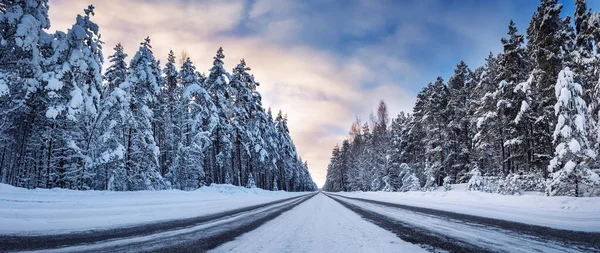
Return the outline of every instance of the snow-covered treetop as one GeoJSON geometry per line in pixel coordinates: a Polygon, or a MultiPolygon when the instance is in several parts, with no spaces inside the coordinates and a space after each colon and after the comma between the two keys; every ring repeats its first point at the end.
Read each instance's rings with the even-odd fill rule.
{"type": "Polygon", "coordinates": [[[163,71],[167,80],[168,89],[174,89],[177,84],[177,76],[178,74],[175,66],[175,62],[176,58],[173,51],[171,50],[168,55],[167,62],[163,71]]]}
{"type": "Polygon", "coordinates": [[[151,92],[156,93],[160,92],[160,86],[159,81],[161,81],[156,78],[160,77],[160,71],[158,68],[158,64],[152,52],[150,43],[151,41],[148,36],[144,41],[140,43],[140,47],[133,58],[130,63],[129,74],[129,85],[132,83],[146,83],[151,92]]]}
{"type": "Polygon", "coordinates": [[[109,61],[111,64],[107,69],[105,74],[105,78],[108,83],[108,87],[107,88],[109,93],[111,92],[123,82],[126,80],[127,72],[127,64],[124,59],[128,56],[124,51],[123,47],[120,42],[114,48],[115,51],[114,54],[108,57],[109,61]]]}

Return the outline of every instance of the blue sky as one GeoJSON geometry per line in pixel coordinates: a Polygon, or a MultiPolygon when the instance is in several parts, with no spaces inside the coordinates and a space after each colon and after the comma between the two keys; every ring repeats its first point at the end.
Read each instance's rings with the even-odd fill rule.
{"type": "MultiPolygon", "coordinates": [[[[403,110],[410,111],[418,91],[439,75],[447,79],[459,61],[463,60],[472,68],[482,64],[490,51],[497,53],[501,50],[500,38],[505,36],[510,18],[516,22],[520,31],[524,33],[539,0],[403,0],[357,1],[327,0],[316,1],[250,0],[183,0],[169,1],[147,0],[50,0],[52,29],[64,30],[70,27],[78,13],[90,3],[96,6],[95,20],[99,25],[105,45],[105,56],[112,54],[112,46],[121,41],[131,57],[144,37],[150,36],[156,57],[164,60],[171,49],[177,52],[185,49],[200,70],[209,70],[215,50],[220,46],[224,47],[226,67],[231,68],[244,57],[261,85],[259,89],[263,95],[264,104],[289,114],[290,130],[300,154],[307,160],[314,180],[322,186],[332,147],[346,136],[350,125],[356,116],[366,120],[381,98],[388,103],[392,116],[403,110]]],[[[573,15],[573,1],[564,1],[563,15],[573,15]]],[[[588,6],[595,10],[600,9],[600,1],[589,1],[588,6]]]]}

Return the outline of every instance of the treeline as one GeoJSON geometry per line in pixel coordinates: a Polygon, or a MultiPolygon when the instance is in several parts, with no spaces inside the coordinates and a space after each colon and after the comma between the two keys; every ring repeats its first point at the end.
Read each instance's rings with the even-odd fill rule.
{"type": "Polygon", "coordinates": [[[213,183],[229,184],[273,190],[310,191],[317,189],[307,169],[307,164],[298,155],[289,134],[286,117],[281,111],[274,117],[262,107],[260,94],[256,89],[258,85],[243,59],[230,73],[223,66],[224,50],[218,49],[208,76],[199,72],[189,58],[183,59],[177,69],[175,55],[171,52],[164,67],[154,58],[149,38],[144,40],[133,58],[127,63],[127,55],[120,44],[115,47],[106,72],[102,75],[103,57],[98,25],[92,21],[95,7],[89,6],[82,15],[78,15],[72,27],[65,32],[49,33],[48,0],[17,0],[0,2],[0,176],[3,183],[24,187],[112,190],[118,191],[174,189],[191,190],[213,183]]]}
{"type": "Polygon", "coordinates": [[[449,190],[452,183],[468,183],[468,189],[507,194],[519,193],[524,190],[544,191],[549,195],[586,196],[600,195],[600,165],[596,159],[600,143],[600,129],[598,124],[600,97],[600,15],[587,8],[585,0],[576,0],[575,19],[559,17],[563,7],[554,0],[542,0],[527,29],[526,40],[511,20],[508,29],[508,37],[501,39],[504,49],[499,55],[490,54],[484,66],[471,69],[461,60],[447,82],[440,77],[419,92],[412,114],[401,113],[389,123],[386,105],[382,101],[376,115],[371,117],[370,123],[355,122],[352,126],[349,138],[334,148],[324,189],[330,191],[392,191],[431,190],[443,185],[449,190]]]}

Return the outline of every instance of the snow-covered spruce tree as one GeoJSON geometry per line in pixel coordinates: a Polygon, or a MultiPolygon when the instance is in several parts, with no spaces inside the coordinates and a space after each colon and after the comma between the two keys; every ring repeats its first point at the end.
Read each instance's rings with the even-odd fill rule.
{"type": "Polygon", "coordinates": [[[362,155],[364,151],[365,146],[364,137],[361,130],[362,124],[358,117],[352,125],[350,132],[350,148],[349,153],[347,175],[348,183],[348,187],[350,191],[356,191],[363,190],[363,184],[361,181],[361,169],[362,155]]]}
{"type": "Polygon", "coordinates": [[[555,112],[558,118],[553,136],[555,145],[555,155],[547,169],[552,173],[546,191],[549,196],[562,195],[579,197],[587,194],[600,184],[600,176],[591,170],[589,166],[596,157],[595,151],[590,148],[587,137],[590,130],[590,122],[591,118],[585,102],[582,98],[582,89],[581,85],[575,82],[573,72],[567,67],[559,73],[555,89],[557,102],[555,106],[555,112]]]}
{"type": "Polygon", "coordinates": [[[471,191],[482,191],[484,188],[484,181],[482,175],[480,171],[477,167],[474,167],[469,173],[471,177],[470,178],[467,184],[467,189],[471,191]]]}
{"type": "Polygon", "coordinates": [[[248,188],[256,188],[256,184],[253,177],[252,173],[249,173],[248,176],[248,180],[245,187],[248,188]]]}
{"type": "Polygon", "coordinates": [[[388,125],[389,119],[387,107],[384,101],[380,101],[377,111],[377,116],[374,123],[372,142],[373,146],[373,165],[372,163],[373,172],[371,180],[371,189],[375,191],[382,190],[385,185],[382,179],[387,174],[388,164],[389,144],[388,125]]]}
{"type": "Polygon", "coordinates": [[[210,175],[211,181],[218,183],[226,183],[225,176],[231,172],[231,157],[232,145],[231,136],[232,128],[229,119],[230,114],[229,110],[231,101],[229,93],[229,86],[230,74],[224,69],[223,62],[224,57],[222,48],[219,48],[214,58],[213,65],[207,78],[205,87],[208,87],[208,91],[211,96],[216,109],[212,118],[215,120],[215,126],[212,133],[212,137],[213,143],[211,148],[210,157],[211,162],[210,175]]]}
{"type": "Polygon", "coordinates": [[[85,16],[78,15],[75,24],[71,27],[63,40],[59,40],[53,55],[48,59],[48,63],[53,65],[53,71],[48,74],[49,81],[45,88],[47,94],[48,108],[45,115],[49,120],[52,128],[56,134],[52,136],[56,148],[60,153],[56,154],[56,159],[59,159],[60,169],[64,175],[59,180],[58,184],[68,188],[79,189],[88,189],[95,188],[92,178],[93,174],[91,170],[94,158],[95,140],[99,133],[97,132],[102,83],[101,67],[103,62],[102,50],[98,25],[90,20],[94,13],[94,7],[90,6],[85,10],[85,16]]]}
{"type": "Polygon", "coordinates": [[[43,74],[46,70],[43,62],[46,50],[51,49],[52,36],[45,31],[51,26],[48,17],[48,0],[19,0],[17,1],[3,1],[3,9],[0,13],[0,155],[2,158],[0,164],[0,182],[26,187],[49,187],[48,168],[40,163],[45,159],[44,154],[39,152],[45,143],[42,134],[45,127],[43,115],[38,114],[44,110],[41,95],[45,81],[43,74]]]}
{"type": "Polygon", "coordinates": [[[441,186],[444,177],[449,174],[449,169],[447,161],[448,149],[448,133],[447,129],[448,115],[445,111],[448,105],[449,94],[446,86],[442,78],[438,77],[436,81],[425,88],[419,93],[417,103],[415,104],[414,111],[415,118],[411,135],[414,143],[410,146],[418,151],[419,147],[424,147],[425,158],[431,162],[431,172],[436,179],[436,184],[441,186]],[[423,134],[418,137],[417,134],[423,134]]]}
{"type": "MultiPolygon", "coordinates": [[[[573,53],[573,71],[578,74],[574,76],[575,81],[581,84],[583,88],[583,92],[582,97],[588,106],[593,120],[596,125],[600,125],[600,85],[597,74],[600,62],[598,60],[598,43],[600,40],[600,23],[597,22],[600,18],[600,14],[591,12],[588,8],[585,0],[575,0],[575,6],[574,21],[576,36],[575,49],[573,53]]],[[[597,128],[597,131],[590,131],[588,138],[591,146],[596,150],[600,150],[600,128],[597,128]]],[[[600,162],[597,162],[595,166],[600,172],[600,162]]]]}
{"type": "Polygon", "coordinates": [[[446,176],[445,178],[444,176],[443,182],[443,186],[445,191],[448,191],[452,189],[452,184],[453,182],[451,177],[450,176],[446,176]]]}
{"type": "Polygon", "coordinates": [[[402,179],[402,184],[398,190],[399,191],[403,192],[412,191],[416,191],[420,190],[421,187],[419,179],[416,176],[414,170],[407,165],[407,164],[404,163],[399,166],[401,181],[402,179]]]}
{"type": "Polygon", "coordinates": [[[497,82],[498,70],[497,58],[491,54],[487,58],[485,67],[477,69],[481,72],[481,79],[479,83],[475,88],[473,101],[471,107],[473,114],[473,123],[477,131],[473,138],[474,144],[474,153],[478,167],[483,169],[484,173],[498,174],[499,170],[503,169],[502,156],[503,144],[505,139],[502,125],[503,121],[497,119],[503,119],[498,112],[499,93],[497,92],[498,88],[497,82]]]}
{"type": "Polygon", "coordinates": [[[234,150],[232,166],[234,166],[234,183],[237,185],[243,185],[243,180],[249,172],[247,166],[251,155],[250,151],[247,147],[251,147],[253,138],[258,136],[254,132],[250,120],[253,112],[257,109],[253,99],[253,89],[256,85],[251,74],[246,71],[252,70],[247,66],[243,58],[233,71],[232,79],[230,83],[230,92],[234,101],[232,105],[231,116],[232,114],[231,123],[233,130],[234,150]]]}
{"type": "Polygon", "coordinates": [[[173,107],[177,111],[180,135],[176,155],[173,160],[173,164],[169,166],[169,170],[166,176],[168,180],[172,183],[174,187],[184,190],[192,190],[207,184],[206,180],[205,169],[207,167],[205,163],[205,153],[212,142],[210,138],[210,133],[216,126],[216,119],[214,119],[216,108],[209,93],[204,88],[193,64],[189,57],[183,64],[178,75],[180,84],[184,91],[179,100],[173,107]]]}
{"type": "Polygon", "coordinates": [[[339,170],[338,171],[339,166],[337,165],[340,158],[339,146],[337,144],[333,149],[329,164],[328,164],[326,180],[322,190],[334,192],[341,191],[340,186],[341,176],[339,170]]]}
{"type": "Polygon", "coordinates": [[[130,105],[132,118],[128,120],[129,126],[125,129],[127,137],[126,153],[125,157],[126,161],[128,184],[128,190],[153,190],[164,189],[169,187],[160,174],[158,162],[160,151],[154,139],[153,124],[155,106],[158,100],[157,94],[160,92],[160,70],[151,50],[150,39],[146,38],[133,58],[130,63],[127,79],[121,86],[126,93],[131,94],[130,105]]]}
{"type": "Polygon", "coordinates": [[[126,80],[127,74],[127,64],[125,60],[128,55],[124,51],[124,49],[121,43],[119,43],[112,49],[115,50],[114,54],[108,57],[110,64],[105,73],[104,78],[107,84],[105,85],[104,94],[108,94],[112,92],[117,87],[126,80]]]}
{"type": "Polygon", "coordinates": [[[432,191],[436,189],[438,185],[436,184],[435,179],[433,167],[432,168],[430,164],[427,160],[425,163],[426,164],[424,169],[425,181],[425,185],[423,186],[423,190],[426,191],[432,191]]]}
{"type": "Polygon", "coordinates": [[[275,176],[272,184],[273,186],[272,191],[279,191],[278,187],[277,186],[277,177],[275,176]]]}
{"type": "Polygon", "coordinates": [[[542,0],[527,29],[527,48],[533,61],[533,69],[525,87],[528,87],[530,99],[526,103],[529,110],[529,122],[532,126],[532,135],[530,148],[531,152],[532,167],[546,178],[548,177],[546,168],[552,156],[552,130],[557,122],[553,107],[556,103],[553,86],[556,82],[565,57],[571,52],[562,47],[566,44],[567,36],[568,20],[563,20],[559,17],[563,6],[557,3],[557,0],[542,0]]]}
{"type": "Polygon", "coordinates": [[[122,191],[127,190],[127,177],[125,159],[127,140],[127,133],[123,130],[128,128],[129,122],[132,118],[130,107],[130,94],[125,92],[120,86],[126,81],[127,75],[127,66],[125,60],[127,56],[123,51],[122,45],[120,43],[114,47],[115,53],[107,58],[112,64],[108,67],[104,77],[106,84],[100,112],[97,146],[96,155],[94,163],[95,178],[96,184],[95,188],[101,190],[107,190],[122,191]]]}
{"type": "Polygon", "coordinates": [[[279,158],[276,162],[278,173],[278,177],[280,186],[279,189],[282,190],[290,191],[290,188],[293,188],[291,184],[291,180],[293,176],[295,167],[298,162],[298,157],[293,143],[289,134],[289,129],[287,125],[287,115],[283,115],[280,110],[275,120],[276,137],[279,145],[278,152],[280,153],[279,158]]]}
{"type": "Polygon", "coordinates": [[[508,175],[504,179],[498,190],[498,193],[505,195],[513,195],[517,194],[519,195],[521,194],[522,186],[522,180],[519,175],[515,173],[512,173],[508,175]]]}
{"type": "Polygon", "coordinates": [[[502,165],[502,172],[531,171],[531,157],[532,153],[529,147],[531,143],[530,138],[531,126],[528,112],[527,89],[522,90],[516,88],[518,84],[526,80],[526,65],[524,48],[522,46],[524,40],[523,35],[519,33],[514,22],[511,20],[508,29],[508,33],[509,37],[501,39],[504,49],[499,58],[498,67],[498,79],[499,83],[495,93],[497,102],[496,107],[500,132],[500,149],[502,165]]]}
{"type": "Polygon", "coordinates": [[[576,35],[575,42],[575,49],[572,55],[573,59],[573,71],[580,74],[575,77],[575,81],[581,84],[583,88],[583,92],[582,97],[588,106],[590,105],[595,98],[593,96],[593,88],[597,81],[594,71],[597,67],[598,63],[594,50],[595,38],[595,33],[598,33],[600,26],[595,18],[587,6],[586,0],[576,0],[575,3],[574,23],[576,35]]]}
{"type": "Polygon", "coordinates": [[[273,148],[274,139],[270,136],[274,136],[275,130],[273,125],[272,119],[262,106],[262,96],[257,90],[259,83],[255,81],[253,76],[249,76],[253,79],[248,79],[247,84],[251,91],[251,102],[248,106],[249,110],[249,121],[247,128],[248,134],[250,138],[250,158],[248,166],[247,164],[248,173],[254,173],[258,188],[270,189],[271,179],[275,166],[273,161],[278,155],[273,148]]]}
{"type": "Polygon", "coordinates": [[[164,87],[162,89],[162,93],[159,111],[160,111],[159,120],[161,126],[157,134],[158,145],[161,151],[160,160],[160,169],[161,175],[165,175],[169,169],[169,166],[175,165],[174,161],[177,156],[178,146],[181,141],[182,130],[181,127],[182,108],[179,106],[183,90],[179,82],[178,73],[175,66],[176,62],[176,58],[172,50],[168,54],[166,65],[162,71],[165,77],[164,87]]]}
{"type": "Polygon", "coordinates": [[[470,70],[462,60],[456,67],[454,71],[454,75],[448,81],[449,98],[447,108],[444,112],[448,120],[448,126],[446,130],[449,154],[447,154],[449,174],[455,182],[463,182],[463,177],[468,171],[468,166],[470,165],[471,143],[471,137],[468,113],[471,99],[470,94],[472,87],[469,81],[470,75],[470,70]]]}
{"type": "Polygon", "coordinates": [[[390,153],[390,158],[389,167],[386,178],[386,185],[387,191],[398,191],[402,185],[402,178],[400,178],[400,169],[401,165],[406,165],[402,160],[402,148],[403,143],[402,138],[403,128],[407,125],[410,119],[403,113],[400,113],[397,118],[392,120],[391,130],[390,153]]]}
{"type": "Polygon", "coordinates": [[[273,119],[272,114],[271,108],[268,108],[266,114],[266,119],[267,123],[263,125],[262,138],[266,142],[265,149],[268,155],[267,159],[265,175],[265,186],[268,190],[274,188],[273,183],[277,184],[277,180],[276,178],[279,173],[279,169],[277,166],[277,162],[281,156],[280,141],[278,138],[278,133],[273,119]]]}
{"type": "Polygon", "coordinates": [[[362,126],[363,138],[363,151],[360,155],[359,172],[359,181],[361,185],[361,189],[364,191],[371,191],[371,168],[373,159],[372,155],[374,151],[372,147],[373,147],[373,136],[369,125],[366,121],[362,126]]]}
{"type": "MultiPolygon", "coordinates": [[[[434,176],[434,182],[437,182],[436,185],[441,185],[441,178],[437,181],[439,175],[444,173],[443,168],[444,154],[441,143],[437,142],[443,135],[430,135],[426,132],[429,130],[436,130],[436,133],[442,133],[445,131],[438,131],[442,128],[435,128],[431,127],[427,124],[430,119],[426,115],[428,114],[429,94],[430,89],[429,86],[417,94],[417,100],[413,109],[412,118],[403,134],[405,137],[403,146],[405,147],[403,151],[402,160],[407,162],[411,166],[415,168],[425,168],[426,164],[425,161],[432,159],[430,155],[438,156],[439,160],[436,167],[432,167],[432,176],[434,176]],[[423,136],[428,136],[427,138],[423,138],[423,136]],[[440,147],[440,149],[436,149],[435,147],[440,147]]],[[[442,79],[438,78],[442,85],[443,90],[445,90],[442,79]]],[[[434,122],[439,124],[438,126],[443,124],[440,122],[434,122]]],[[[431,103],[437,106],[440,103],[431,103]]],[[[432,126],[436,126],[434,123],[432,126]]]]}

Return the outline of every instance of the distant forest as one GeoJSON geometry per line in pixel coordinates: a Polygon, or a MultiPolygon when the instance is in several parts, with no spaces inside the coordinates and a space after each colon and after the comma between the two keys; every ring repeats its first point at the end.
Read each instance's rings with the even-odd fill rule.
{"type": "Polygon", "coordinates": [[[556,0],[542,0],[531,20],[525,36],[518,31],[514,22],[510,20],[507,36],[500,40],[504,49],[502,53],[489,55],[484,66],[471,69],[463,62],[458,63],[452,76],[446,81],[439,77],[419,92],[412,113],[401,113],[390,122],[385,102],[381,102],[376,114],[364,123],[358,120],[352,124],[349,137],[333,149],[324,191],[403,191],[432,190],[440,186],[450,189],[452,183],[468,183],[468,189],[506,194],[518,194],[524,191],[541,191],[548,195],[583,196],[600,196],[600,164],[596,158],[600,149],[599,107],[600,101],[600,14],[587,9],[586,0],[576,0],[574,17],[560,18],[562,7],[556,0]]]}

